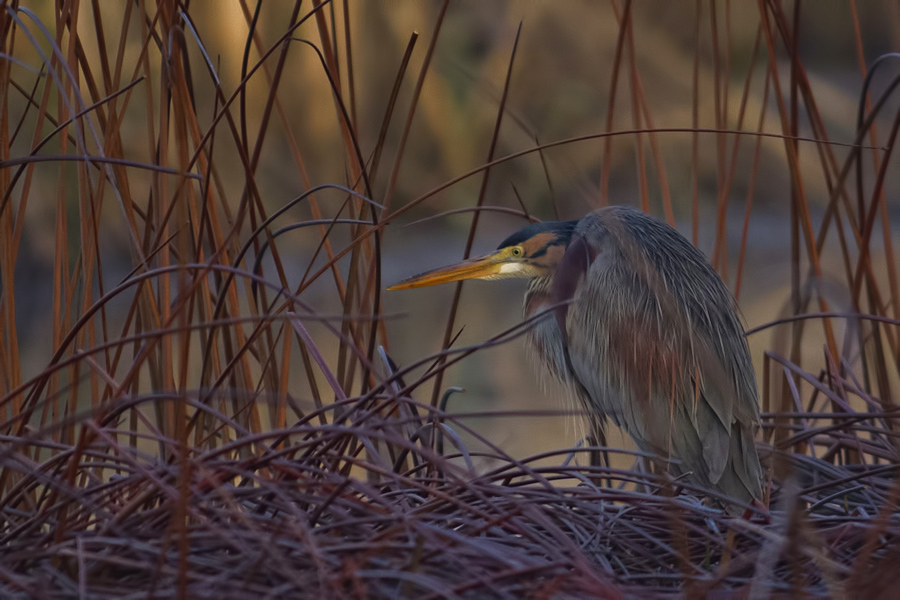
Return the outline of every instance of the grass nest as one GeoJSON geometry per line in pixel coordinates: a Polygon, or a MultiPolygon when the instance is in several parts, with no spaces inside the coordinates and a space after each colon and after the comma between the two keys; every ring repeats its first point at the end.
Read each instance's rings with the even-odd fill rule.
{"type": "MultiPolygon", "coordinates": [[[[805,445],[804,452],[760,444],[764,464],[786,477],[770,481],[770,507],[732,518],[700,499],[698,490],[641,470],[579,465],[588,447],[518,461],[480,439],[478,452],[462,445],[461,438],[474,435],[461,418],[413,403],[409,398],[374,396],[343,401],[339,417],[330,408],[286,429],[247,435],[205,450],[158,437],[168,461],[113,442],[120,413],[83,415],[79,440],[66,448],[53,447],[55,458],[39,464],[26,458],[49,449],[40,432],[4,442],[4,479],[13,485],[0,506],[3,522],[0,592],[4,597],[167,597],[182,594],[193,598],[316,597],[427,598],[616,597],[662,595],[836,597],[853,592],[874,597],[896,585],[900,527],[896,503],[897,487],[894,438],[878,416],[856,413],[807,415],[806,422],[827,419],[840,426],[799,428],[788,445],[805,445]],[[832,456],[863,458],[854,464],[814,457],[811,448],[833,448],[832,456]]],[[[199,399],[174,396],[170,400],[199,406],[199,399]]],[[[159,402],[156,397],[133,402],[159,402]]]]}

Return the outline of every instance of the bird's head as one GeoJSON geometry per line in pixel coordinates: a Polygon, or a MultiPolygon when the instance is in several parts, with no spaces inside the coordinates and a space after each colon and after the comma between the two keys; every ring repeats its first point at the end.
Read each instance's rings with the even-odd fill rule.
{"type": "Polygon", "coordinates": [[[501,243],[496,251],[485,256],[466,260],[457,264],[432,270],[406,279],[386,289],[397,290],[414,288],[470,279],[537,278],[550,276],[562,258],[570,241],[577,221],[549,221],[533,224],[513,234],[501,243]]]}

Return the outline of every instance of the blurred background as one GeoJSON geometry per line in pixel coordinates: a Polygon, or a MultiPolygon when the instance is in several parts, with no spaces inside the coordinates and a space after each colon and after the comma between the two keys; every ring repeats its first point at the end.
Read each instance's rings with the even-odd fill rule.
{"type": "MultiPolygon", "coordinates": [[[[30,163],[28,176],[13,184],[6,169],[5,235],[17,231],[16,246],[5,246],[3,269],[15,268],[14,310],[4,281],[6,340],[21,356],[20,373],[4,372],[5,392],[45,369],[72,320],[136,268],[136,245],[143,245],[154,267],[180,261],[175,250],[151,251],[199,220],[198,215],[175,208],[168,228],[151,228],[139,244],[126,203],[150,215],[192,194],[218,206],[221,223],[236,224],[234,252],[261,221],[247,220],[239,207],[250,196],[268,216],[317,185],[338,184],[355,189],[381,205],[381,288],[413,274],[462,259],[475,212],[452,212],[482,204],[509,210],[480,212],[471,253],[482,254],[528,222],[519,212],[541,219],[575,219],[605,204],[631,204],[670,221],[709,256],[738,299],[749,329],[796,312],[791,291],[814,287],[836,312],[853,308],[841,238],[832,232],[821,250],[822,278],[811,277],[801,224],[791,220],[792,205],[807,211],[815,232],[822,223],[838,173],[856,138],[858,105],[867,65],[899,45],[900,5],[889,0],[841,3],[659,2],[453,2],[444,10],[439,2],[330,2],[278,44],[288,28],[320,4],[228,1],[152,7],[142,3],[82,3],[65,27],[52,3],[37,3],[15,14],[16,40],[7,37],[9,87],[5,91],[6,159],[28,156],[55,124],[45,114],[72,115],[137,81],[135,87],[51,140],[38,154],[119,154],[122,159],[201,174],[200,181],[134,168],[104,186],[100,170],[57,160],[30,163]],[[631,132],[559,144],[480,170],[489,161],[546,144],[608,132],[631,132]],[[366,190],[341,111],[352,123],[362,161],[372,168],[366,190]],[[176,76],[187,81],[194,121],[181,118],[176,76]],[[784,133],[816,141],[796,142],[796,171],[792,173],[784,133]],[[189,166],[178,136],[204,158],[189,166]],[[739,130],[774,134],[766,137],[728,133],[739,130]],[[225,119],[221,106],[236,93],[225,119]],[[166,50],[183,43],[180,58],[166,50]],[[251,178],[241,154],[253,163],[251,178]],[[390,100],[399,73],[396,102],[390,100]]],[[[512,412],[469,419],[473,429],[516,457],[572,446],[582,434],[570,415],[517,416],[513,413],[565,408],[564,392],[540,373],[521,338],[481,351],[447,369],[440,385],[464,387],[449,403],[450,412],[512,412]]],[[[385,325],[377,340],[399,366],[410,365],[443,349],[455,286],[381,293],[385,325]]],[[[456,348],[478,344],[521,322],[525,281],[466,282],[451,330],[456,348]]],[[[340,287],[329,274],[309,279],[330,260],[321,247],[325,229],[311,227],[280,235],[275,242],[286,282],[319,315],[338,315],[347,310],[340,287]]],[[[761,384],[764,350],[797,356],[803,368],[815,374],[823,366],[824,330],[818,321],[794,342],[782,326],[749,337],[761,384]]],[[[897,170],[889,165],[884,182],[885,206],[869,244],[872,277],[890,290],[890,249],[898,240],[897,170]]],[[[321,218],[370,218],[341,192],[326,189],[279,216],[272,228],[321,218]]],[[[128,329],[130,298],[122,295],[105,304],[105,321],[90,322],[99,339],[128,329]]],[[[307,371],[295,351],[286,389],[303,410],[313,408],[307,371]]],[[[339,338],[324,327],[309,325],[315,344],[333,370],[342,359],[339,338]]],[[[892,97],[863,143],[876,146],[888,139],[898,104],[892,97]]],[[[339,225],[327,234],[334,253],[348,247],[359,233],[339,225]]],[[[871,194],[878,167],[866,152],[861,175],[865,194],[871,194]]],[[[889,65],[872,83],[873,98],[886,88],[898,67],[889,65]]],[[[434,379],[429,377],[411,393],[420,403],[432,400],[434,379]]],[[[261,263],[264,277],[279,286],[278,270],[269,252],[261,263]]],[[[354,276],[350,253],[336,262],[345,279],[354,276]]],[[[372,311],[371,300],[361,299],[348,312],[372,311]]],[[[150,390],[157,384],[145,373],[138,386],[150,390]]],[[[358,372],[345,392],[360,393],[358,372]]],[[[239,288],[241,306],[250,306],[248,290],[239,288]]],[[[250,270],[258,245],[242,266],[250,270]]],[[[627,443],[615,433],[610,445],[627,443]]],[[[896,369],[888,375],[898,391],[896,369]]],[[[853,357],[852,341],[841,344],[853,357]]]]}

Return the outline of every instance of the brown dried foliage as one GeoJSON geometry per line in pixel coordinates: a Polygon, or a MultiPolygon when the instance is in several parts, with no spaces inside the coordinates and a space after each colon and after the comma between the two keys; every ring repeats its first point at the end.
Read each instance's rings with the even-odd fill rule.
{"type": "MultiPolygon", "coordinates": [[[[0,10],[0,95],[5,105],[0,126],[0,420],[0,594],[4,597],[555,597],[607,597],[661,595],[878,595],[895,588],[899,554],[896,406],[900,296],[886,189],[900,114],[890,114],[896,79],[863,103],[855,140],[831,141],[798,49],[805,16],[800,5],[760,0],[757,30],[738,115],[730,114],[730,2],[696,3],[693,125],[656,128],[635,53],[642,43],[631,1],[611,2],[618,28],[605,131],[539,144],[503,155],[497,145],[504,114],[519,128],[528,128],[505,104],[517,91],[509,76],[497,97],[495,126],[485,163],[403,203],[397,195],[407,144],[448,6],[434,7],[423,50],[414,33],[391,81],[381,122],[361,123],[362,78],[353,61],[363,53],[349,17],[359,3],[336,1],[267,6],[236,0],[246,33],[241,70],[220,73],[186,2],[55,2],[41,13],[13,2],[0,10]],[[451,392],[436,384],[430,403],[425,390],[450,364],[519,336],[529,322],[470,347],[454,349],[455,316],[446,323],[445,350],[399,370],[388,357],[380,250],[386,227],[468,177],[483,177],[471,231],[483,209],[529,216],[520,198],[515,208],[487,206],[485,193],[490,170],[526,155],[539,155],[551,190],[553,185],[545,156],[553,148],[599,139],[604,145],[600,202],[607,202],[613,138],[635,143],[642,207],[657,188],[668,220],[674,215],[660,141],[671,135],[693,139],[694,239],[700,217],[698,140],[714,140],[718,151],[716,206],[715,264],[728,279],[726,216],[737,168],[747,168],[746,208],[734,288],[740,292],[761,145],[765,139],[780,139],[789,173],[793,264],[790,305],[767,325],[780,332],[763,365],[764,457],[770,475],[770,506],[735,520],[692,499],[691,488],[638,471],[580,466],[586,447],[517,460],[469,427],[470,417],[502,418],[507,415],[446,411],[451,392]],[[333,99],[333,138],[338,141],[346,177],[322,186],[311,176],[280,93],[295,53],[302,53],[319,78],[305,82],[333,99]],[[20,326],[30,303],[40,306],[25,269],[41,217],[52,250],[51,340],[38,340],[50,357],[36,370],[28,369],[20,326]],[[276,128],[305,190],[273,212],[262,170],[276,128]],[[825,241],[835,237],[848,308],[834,311],[821,278],[825,241]],[[700,46],[712,48],[715,128],[698,127],[700,46]],[[829,195],[820,217],[813,219],[800,154],[817,158],[829,195]],[[301,226],[318,232],[318,247],[297,262],[278,253],[283,234],[301,226]],[[809,370],[800,345],[814,326],[824,334],[826,368],[809,370]],[[633,128],[613,131],[617,91],[629,99],[633,128]],[[328,310],[306,303],[310,286],[327,287],[337,300],[328,310]],[[751,167],[736,160],[740,145],[754,148],[751,167]],[[278,35],[264,35],[259,23],[275,19],[278,35]],[[362,129],[379,132],[375,141],[360,141],[362,129]],[[749,113],[748,96],[760,107],[757,120],[749,113]]],[[[864,74],[863,38],[852,2],[847,9],[864,74]]]]}

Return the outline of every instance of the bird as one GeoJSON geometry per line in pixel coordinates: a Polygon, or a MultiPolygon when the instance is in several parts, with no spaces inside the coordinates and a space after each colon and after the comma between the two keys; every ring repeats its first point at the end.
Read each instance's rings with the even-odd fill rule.
{"type": "Polygon", "coordinates": [[[705,490],[732,514],[736,507],[721,496],[749,505],[762,501],[762,471],[754,441],[759,427],[759,406],[756,380],[736,301],[705,255],[670,225],[633,207],[614,205],[594,210],[579,220],[536,222],[507,237],[491,254],[413,276],[386,289],[399,290],[471,279],[528,278],[523,315],[534,320],[527,337],[539,361],[568,388],[587,416],[589,426],[599,436],[608,420],[625,431],[640,449],[678,481],[684,479],[705,490]]]}

